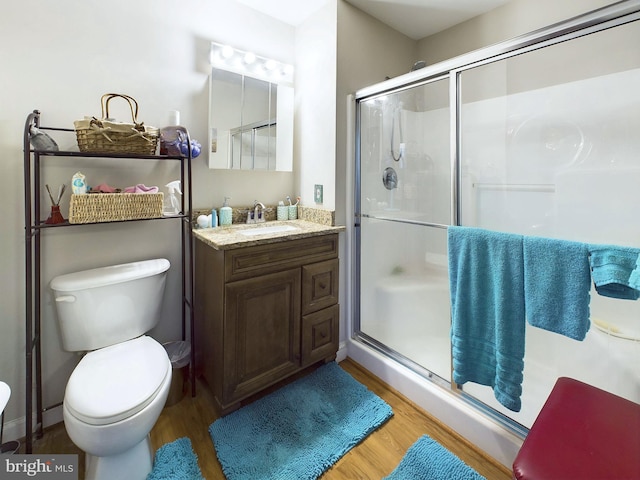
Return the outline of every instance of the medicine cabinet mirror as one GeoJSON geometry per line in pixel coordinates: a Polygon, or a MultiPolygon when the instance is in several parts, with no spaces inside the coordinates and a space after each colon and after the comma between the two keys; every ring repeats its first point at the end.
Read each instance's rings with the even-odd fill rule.
{"type": "Polygon", "coordinates": [[[213,67],[210,78],[209,123],[209,167],[213,169],[253,170],[270,171],[291,171],[293,164],[293,115],[294,107],[293,88],[288,85],[274,83],[247,75],[213,67]]]}

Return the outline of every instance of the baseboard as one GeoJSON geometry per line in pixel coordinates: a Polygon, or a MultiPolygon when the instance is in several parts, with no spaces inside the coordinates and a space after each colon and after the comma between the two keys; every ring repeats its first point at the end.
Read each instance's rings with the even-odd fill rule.
{"type": "MultiPolygon", "coordinates": [[[[26,419],[24,416],[4,423],[2,443],[14,440],[23,440],[26,436],[26,419]]],[[[43,422],[44,428],[54,425],[63,421],[63,414],[62,405],[48,409],[48,410],[43,413],[43,422]]],[[[36,429],[37,414],[33,413],[32,425],[36,429]]]]}
{"type": "Polygon", "coordinates": [[[339,348],[336,354],[336,362],[338,363],[346,359],[347,357],[347,344],[346,342],[342,342],[339,344],[339,348]]]}

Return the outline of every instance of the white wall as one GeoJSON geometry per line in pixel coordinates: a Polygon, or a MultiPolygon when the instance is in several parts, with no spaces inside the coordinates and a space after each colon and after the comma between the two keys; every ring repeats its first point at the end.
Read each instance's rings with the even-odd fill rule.
{"type": "MultiPolygon", "coordinates": [[[[40,108],[44,125],[72,128],[74,119],[100,114],[100,96],[107,92],[121,92],[134,96],[140,104],[140,119],[149,125],[162,126],[167,120],[169,110],[181,110],[181,120],[195,139],[206,140],[208,101],[208,46],[212,39],[291,63],[295,61],[295,29],[231,0],[136,0],[86,1],[60,0],[55,2],[23,1],[5,2],[0,21],[0,60],[3,71],[0,80],[0,145],[3,185],[0,213],[3,223],[0,239],[0,267],[4,279],[0,297],[0,380],[7,382],[13,391],[6,413],[5,439],[23,435],[21,419],[24,415],[24,319],[25,315],[22,132],[27,113],[40,108]]],[[[62,352],[50,298],[46,286],[54,275],[91,267],[159,256],[167,257],[172,264],[161,323],[152,334],[161,342],[180,338],[180,249],[177,223],[166,221],[64,228],[45,232],[43,247],[43,337],[45,406],[61,401],[66,380],[78,357],[62,352]]],[[[266,203],[274,203],[284,195],[293,193],[294,177],[292,173],[231,172],[207,169],[205,154],[194,161],[194,207],[221,206],[224,196],[232,196],[231,205],[247,205],[257,198],[266,203]]],[[[79,167],[75,161],[59,159],[51,163],[43,180],[56,186],[69,180],[78,169],[86,173],[93,186],[103,181],[122,187],[132,184],[163,185],[177,173],[168,166],[150,162],[134,169],[129,162],[106,161],[79,167]]],[[[112,105],[119,118],[126,118],[126,110],[112,105]]],[[[73,138],[64,140],[63,147],[74,143],[73,138]]],[[[66,217],[67,196],[62,209],[66,217]]]]}
{"type": "Polygon", "coordinates": [[[424,60],[430,65],[462,54],[512,38],[617,2],[616,0],[512,0],[510,2],[491,11],[450,28],[444,31],[422,39],[418,43],[418,53],[419,59],[424,60]]]}
{"type": "Polygon", "coordinates": [[[296,36],[296,107],[294,119],[297,139],[294,145],[294,158],[298,159],[294,169],[298,174],[296,181],[297,191],[303,205],[314,206],[314,185],[319,184],[323,185],[323,204],[316,206],[330,210],[335,210],[335,156],[336,134],[335,126],[336,110],[336,57],[337,53],[336,36],[336,0],[332,0],[297,27],[296,36]],[[300,107],[304,100],[304,108],[300,107]]]}

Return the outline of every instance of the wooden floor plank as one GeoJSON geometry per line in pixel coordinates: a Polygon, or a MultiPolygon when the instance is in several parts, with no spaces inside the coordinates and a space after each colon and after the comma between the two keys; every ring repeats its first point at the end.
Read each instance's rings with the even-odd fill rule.
{"type": "MultiPolygon", "coordinates": [[[[351,375],[388,403],[394,411],[394,416],[382,426],[349,452],[322,476],[322,480],[377,480],[387,475],[395,468],[411,445],[423,434],[427,434],[444,446],[489,480],[508,480],[512,478],[510,471],[458,435],[352,360],[348,359],[339,364],[351,375]]],[[[199,466],[206,480],[225,480],[207,428],[217,417],[211,396],[206,386],[199,383],[196,398],[186,395],[180,402],[165,408],[151,433],[152,444],[155,450],[164,444],[185,436],[189,437],[198,458],[199,466]]],[[[47,429],[43,438],[34,441],[34,453],[80,453],[68,438],[61,423],[47,429]]],[[[84,479],[84,462],[81,460],[79,480],[84,479]]]]}

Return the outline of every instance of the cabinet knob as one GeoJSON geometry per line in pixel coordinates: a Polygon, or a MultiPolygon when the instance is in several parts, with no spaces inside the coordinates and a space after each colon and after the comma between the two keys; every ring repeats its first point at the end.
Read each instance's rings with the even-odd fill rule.
{"type": "Polygon", "coordinates": [[[322,282],[321,283],[320,281],[319,286],[323,291],[326,287],[326,283],[322,282]]]}

